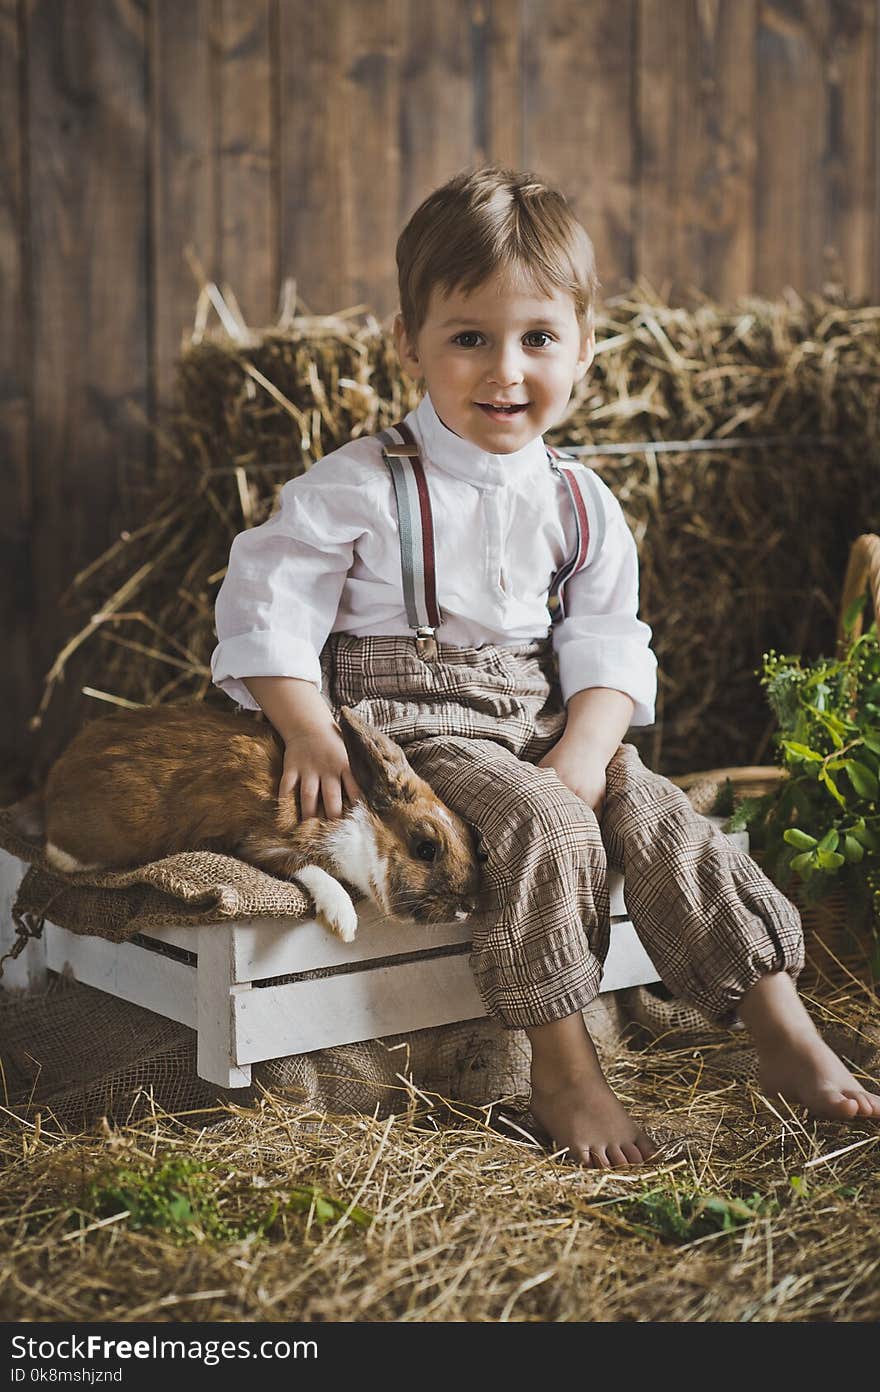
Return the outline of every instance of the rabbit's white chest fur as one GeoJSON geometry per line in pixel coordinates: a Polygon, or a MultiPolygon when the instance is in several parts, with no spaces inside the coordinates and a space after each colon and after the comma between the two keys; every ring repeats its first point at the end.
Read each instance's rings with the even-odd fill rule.
{"type": "Polygon", "coordinates": [[[349,814],[339,821],[328,834],[325,843],[326,849],[340,875],[377,902],[383,909],[388,910],[387,889],[388,866],[387,859],[381,855],[377,846],[374,827],[362,803],[356,803],[349,814]]]}

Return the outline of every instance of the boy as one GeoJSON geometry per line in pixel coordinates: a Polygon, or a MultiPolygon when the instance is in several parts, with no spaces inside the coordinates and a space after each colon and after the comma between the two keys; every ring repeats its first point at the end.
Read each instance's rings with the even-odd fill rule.
{"type": "Polygon", "coordinates": [[[557,1146],[579,1163],[605,1168],[641,1163],[654,1151],[651,1140],[617,1100],[602,1073],[580,1011],[597,993],[609,937],[607,863],[625,870],[629,912],[666,984],[725,1024],[739,1016],[751,1031],[759,1054],[762,1087],[825,1117],[880,1116],[880,1097],[861,1086],[819,1037],[795,991],[804,949],[798,913],[745,855],[732,849],[674,785],[645,769],[633,747],[620,743],[630,725],[652,721],[656,667],[647,626],[639,620],[636,546],[614,497],[590,470],[573,491],[546,452],[541,436],[563,416],[574,384],[588,371],[594,353],[593,300],[597,286],[590,240],[561,195],[527,174],[489,168],[458,175],[423,201],[400,236],[397,251],[401,305],[393,330],[402,366],[427,392],[400,431],[350,442],[283,487],[279,509],[266,523],[236,537],[218,600],[213,680],[243,705],[262,709],[286,743],[279,797],[298,795],[301,815],[340,816],[343,798],[359,797],[332,711],[347,703],[403,745],[414,768],[448,804],[478,828],[487,852],[488,908],[474,924],[472,966],[487,1011],[509,1027],[524,1027],[532,1044],[532,1113],[557,1146]],[[390,467],[402,437],[416,449],[424,471],[414,516],[424,522],[426,496],[433,514],[433,544],[407,557],[401,546],[411,529],[390,467]],[[578,564],[555,601],[561,613],[549,637],[551,580],[581,542],[578,564]],[[428,630],[413,618],[414,576],[440,608],[428,630]]]}

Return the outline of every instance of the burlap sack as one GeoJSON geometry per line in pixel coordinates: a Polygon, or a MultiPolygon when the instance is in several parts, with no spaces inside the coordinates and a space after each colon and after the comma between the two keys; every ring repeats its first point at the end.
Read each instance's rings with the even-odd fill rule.
{"type": "Polygon", "coordinates": [[[252,1105],[264,1090],[323,1115],[374,1114],[384,1117],[411,1107],[415,1088],[426,1097],[417,1104],[428,1107],[434,1094],[479,1108],[506,1097],[518,1109],[525,1107],[529,1089],[529,1051],[526,1036],[483,1019],[275,1059],[254,1065],[252,1087],[228,1091],[197,1076],[195,1030],[106,993],[65,978],[55,978],[44,992],[5,996],[0,1017],[0,1057],[4,1078],[6,1111],[0,1110],[0,1125],[14,1125],[15,1115],[32,1119],[39,1110],[45,1128],[86,1129],[104,1117],[119,1125],[141,1119],[155,1108],[200,1126],[223,1118],[222,1104],[252,1105]]]}
{"type": "Polygon", "coordinates": [[[288,916],[296,921],[311,913],[311,900],[300,886],[267,873],[232,856],[205,851],[179,853],[131,870],[62,874],[47,865],[41,847],[23,838],[13,825],[9,807],[0,809],[0,846],[29,863],[12,911],[16,921],[35,927],[44,917],[73,932],[91,934],[117,942],[158,927],[207,924],[223,919],[288,916]]]}

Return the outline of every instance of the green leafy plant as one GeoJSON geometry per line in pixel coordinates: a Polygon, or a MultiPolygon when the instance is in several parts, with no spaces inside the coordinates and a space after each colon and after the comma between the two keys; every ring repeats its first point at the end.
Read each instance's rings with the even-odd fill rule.
{"type": "Polygon", "coordinates": [[[88,1182],[82,1210],[102,1218],[127,1213],[126,1224],[137,1230],[156,1230],[177,1241],[208,1239],[215,1241],[236,1241],[252,1235],[269,1236],[282,1227],[285,1215],[299,1213],[320,1227],[344,1218],[345,1227],[367,1227],[373,1219],[367,1211],[329,1195],[315,1185],[302,1185],[263,1195],[258,1212],[242,1211],[242,1204],[225,1191],[225,1180],[208,1165],[185,1156],[172,1156],[152,1165],[122,1168],[88,1182]]]}
{"type": "Polygon", "coordinates": [[[773,1216],[780,1206],[775,1198],[754,1192],[741,1198],[706,1192],[691,1184],[684,1185],[666,1182],[658,1186],[644,1186],[641,1190],[606,1201],[621,1206],[623,1215],[635,1231],[673,1245],[683,1244],[714,1233],[730,1233],[762,1217],[773,1216]]]}
{"type": "Polygon", "coordinates": [[[784,888],[797,878],[805,904],[819,900],[837,885],[844,884],[854,919],[873,930],[877,957],[877,920],[880,915],[880,642],[875,623],[857,638],[853,629],[864,602],[861,598],[846,616],[847,645],[841,656],[804,663],[800,657],[767,652],[760,678],[778,725],[774,738],[778,761],[789,775],[763,797],[744,798],[735,806],[727,824],[729,830],[748,828],[753,845],[762,852],[766,872],[784,888]]]}

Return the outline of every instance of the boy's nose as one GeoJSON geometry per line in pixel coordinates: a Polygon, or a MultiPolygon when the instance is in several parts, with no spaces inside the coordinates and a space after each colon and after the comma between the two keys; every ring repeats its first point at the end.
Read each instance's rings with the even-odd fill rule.
{"type": "Polygon", "coordinates": [[[505,388],[517,385],[523,381],[523,374],[521,370],[513,365],[501,364],[490,375],[488,379],[489,385],[498,386],[505,388]]]}
{"type": "Polygon", "coordinates": [[[488,380],[491,385],[504,386],[515,385],[523,380],[522,360],[517,347],[501,349],[492,363],[488,380]]]}

